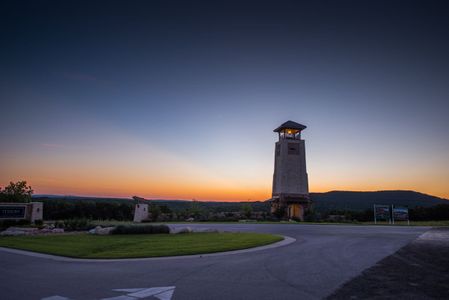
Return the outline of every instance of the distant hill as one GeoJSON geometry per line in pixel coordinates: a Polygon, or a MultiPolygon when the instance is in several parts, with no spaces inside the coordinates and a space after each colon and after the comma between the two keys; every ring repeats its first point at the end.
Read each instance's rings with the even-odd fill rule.
{"type": "MultiPolygon", "coordinates": [[[[324,193],[311,193],[310,196],[313,202],[314,210],[319,211],[342,210],[351,210],[358,211],[372,209],[374,204],[385,205],[407,206],[411,208],[418,206],[427,207],[439,204],[449,204],[449,200],[413,191],[386,191],[364,192],[342,191],[332,191],[324,193]]],[[[216,212],[234,212],[239,211],[244,204],[250,204],[254,211],[269,211],[269,204],[267,201],[247,202],[224,202],[198,201],[194,204],[201,208],[216,212]]],[[[41,195],[33,195],[34,200],[49,201],[68,201],[73,202],[80,201],[108,203],[135,203],[133,199],[121,198],[106,198],[75,196],[41,195]]],[[[160,205],[164,205],[173,211],[181,211],[189,208],[193,205],[192,201],[180,200],[173,200],[153,199],[152,202],[160,205]]]]}
{"type": "Polygon", "coordinates": [[[361,210],[372,209],[374,204],[385,205],[408,206],[410,209],[418,206],[427,207],[439,204],[449,204],[449,200],[413,191],[399,191],[383,191],[365,192],[343,191],[334,191],[323,193],[311,193],[310,196],[314,203],[314,207],[317,211],[334,210],[361,210]]]}
{"type": "Polygon", "coordinates": [[[73,202],[80,201],[95,202],[99,202],[104,203],[102,202],[115,203],[133,203],[134,201],[133,199],[129,198],[120,198],[98,197],[83,196],[61,195],[41,194],[37,194],[32,196],[33,200],[46,201],[69,201],[73,202]]]}

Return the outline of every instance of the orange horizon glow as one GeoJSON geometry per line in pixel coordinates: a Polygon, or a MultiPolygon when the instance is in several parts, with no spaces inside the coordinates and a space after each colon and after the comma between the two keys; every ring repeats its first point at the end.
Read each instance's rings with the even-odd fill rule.
{"type": "MultiPolygon", "coordinates": [[[[31,180],[27,180],[28,184],[32,186],[35,194],[43,194],[73,196],[100,197],[109,198],[127,198],[131,199],[132,195],[150,199],[181,200],[214,201],[232,202],[251,201],[264,201],[271,198],[271,184],[264,187],[251,187],[245,188],[237,186],[221,185],[205,186],[201,184],[174,184],[159,182],[150,185],[142,182],[138,183],[132,183],[128,182],[124,185],[118,185],[111,182],[97,182],[94,184],[90,184],[80,181],[67,182],[60,187],[57,182],[45,182],[45,180],[31,178],[31,180]]],[[[417,189],[399,185],[390,184],[380,188],[373,186],[346,186],[342,185],[338,186],[322,187],[311,185],[310,193],[320,193],[332,191],[363,191],[367,192],[374,191],[397,190],[410,190],[439,197],[448,200],[448,195],[442,193],[440,194],[424,189],[417,189]]],[[[0,184],[3,187],[9,183],[2,181],[0,184]]],[[[11,181],[23,180],[18,178],[11,181]]]]}
{"type": "MultiPolygon", "coordinates": [[[[152,199],[195,199],[201,201],[263,201],[270,198],[272,181],[274,141],[269,139],[259,146],[260,153],[254,154],[252,140],[246,147],[234,148],[235,142],[219,144],[215,151],[207,151],[198,159],[183,153],[171,152],[117,131],[104,131],[100,130],[93,135],[84,137],[83,143],[71,144],[59,142],[41,144],[3,153],[0,159],[2,170],[0,177],[0,186],[4,187],[11,181],[27,180],[37,194],[80,195],[99,197],[120,197],[129,198],[136,196],[152,199]]],[[[309,190],[315,192],[325,192],[335,190],[355,191],[410,190],[449,199],[449,190],[445,181],[449,176],[449,169],[440,167],[446,158],[438,160],[434,156],[413,165],[401,156],[367,161],[365,157],[370,157],[370,153],[361,154],[354,149],[352,153],[334,151],[330,154],[308,146],[306,141],[309,190]]]]}

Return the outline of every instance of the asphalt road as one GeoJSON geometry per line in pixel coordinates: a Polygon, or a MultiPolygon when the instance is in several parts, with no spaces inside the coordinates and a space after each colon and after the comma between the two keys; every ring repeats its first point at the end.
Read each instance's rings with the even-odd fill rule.
{"type": "Polygon", "coordinates": [[[59,261],[4,252],[0,252],[0,298],[4,300],[9,299],[44,299],[49,296],[51,300],[76,299],[96,299],[113,298],[119,300],[148,299],[304,299],[321,299],[329,295],[340,286],[385,257],[392,254],[428,230],[428,227],[319,225],[276,224],[193,224],[190,227],[213,228],[229,231],[246,231],[275,233],[295,238],[297,241],[287,246],[254,252],[219,256],[162,260],[108,262],[75,262],[59,261]],[[157,289],[147,290],[156,287],[166,287],[157,293],[157,289]]]}

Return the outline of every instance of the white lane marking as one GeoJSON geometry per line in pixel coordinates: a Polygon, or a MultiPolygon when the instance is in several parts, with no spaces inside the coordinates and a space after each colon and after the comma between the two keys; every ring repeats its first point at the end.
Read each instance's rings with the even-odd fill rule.
{"type": "Polygon", "coordinates": [[[127,296],[126,295],[122,295],[122,296],[113,297],[109,298],[103,298],[100,300],[136,300],[136,298],[127,296]]]}
{"type": "MultiPolygon", "coordinates": [[[[124,295],[112,297],[104,298],[100,300],[133,300],[146,298],[152,296],[157,298],[161,300],[171,300],[173,294],[176,287],[174,286],[169,286],[165,287],[140,288],[118,289],[113,289],[113,291],[120,292],[124,292],[128,294],[124,295]]],[[[40,300],[69,300],[71,299],[56,295],[54,296],[46,297],[40,300]]]]}
{"type": "Polygon", "coordinates": [[[145,298],[150,296],[154,296],[157,297],[159,293],[160,294],[167,291],[172,291],[176,288],[174,286],[171,286],[167,287],[159,287],[149,288],[136,292],[127,295],[129,296],[137,298],[145,298]]]}
{"type": "Polygon", "coordinates": [[[166,291],[157,295],[153,295],[156,297],[160,299],[161,300],[171,300],[172,297],[174,292],[174,289],[172,289],[167,291],[166,291]]]}
{"type": "Polygon", "coordinates": [[[176,287],[174,286],[169,286],[167,287],[163,287],[141,288],[117,289],[113,289],[113,291],[121,292],[125,292],[129,294],[116,297],[106,298],[100,300],[130,300],[141,299],[146,298],[152,296],[157,298],[161,300],[171,300],[173,294],[176,287]]]}

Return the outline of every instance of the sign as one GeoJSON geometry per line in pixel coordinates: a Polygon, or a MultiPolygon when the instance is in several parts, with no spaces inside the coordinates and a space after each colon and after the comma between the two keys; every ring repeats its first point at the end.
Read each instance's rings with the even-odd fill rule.
{"type": "Polygon", "coordinates": [[[396,221],[407,221],[409,220],[408,209],[407,207],[393,207],[393,220],[396,221]]]}
{"type": "Polygon", "coordinates": [[[390,206],[388,205],[374,205],[375,220],[386,220],[390,221],[390,206]]]}
{"type": "Polygon", "coordinates": [[[26,205],[0,205],[0,219],[25,219],[26,209],[26,205]]]}

